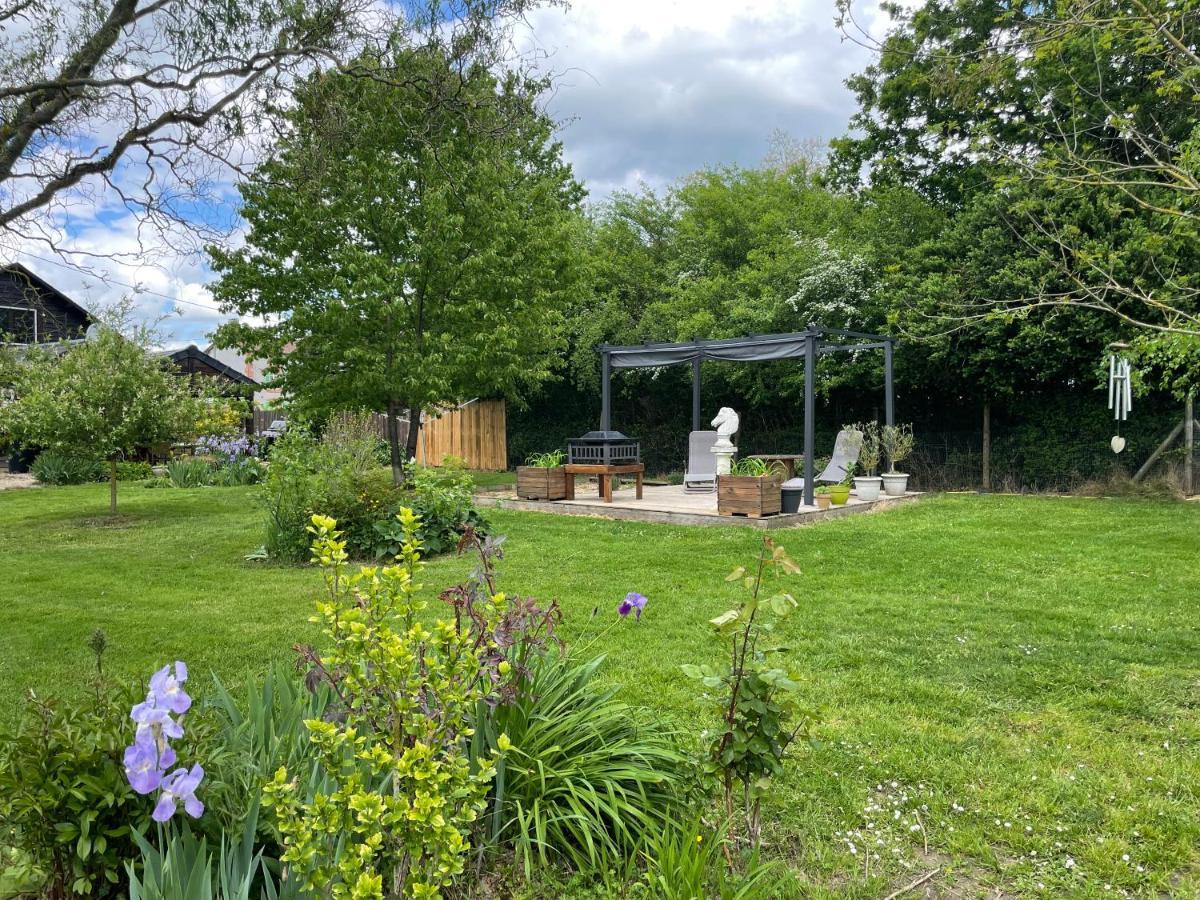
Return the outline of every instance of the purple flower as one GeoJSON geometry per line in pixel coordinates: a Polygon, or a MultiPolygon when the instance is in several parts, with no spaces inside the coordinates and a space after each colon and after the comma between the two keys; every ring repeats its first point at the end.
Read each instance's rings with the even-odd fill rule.
{"type": "Polygon", "coordinates": [[[624,617],[628,615],[631,611],[635,613],[636,619],[640,621],[641,613],[649,600],[643,595],[636,592],[629,592],[618,607],[618,614],[624,617]]]}
{"type": "Polygon", "coordinates": [[[147,701],[153,699],[155,707],[162,707],[176,714],[182,714],[191,707],[191,699],[182,688],[182,684],[187,680],[188,674],[186,664],[178,660],[174,665],[174,674],[171,673],[171,665],[165,666],[151,677],[147,701]]]}
{"type": "Polygon", "coordinates": [[[161,784],[162,791],[151,817],[157,822],[165,823],[175,814],[179,802],[183,802],[187,815],[196,819],[204,813],[204,804],[194,795],[205,773],[198,762],[189,770],[179,768],[167,775],[161,784]]]}
{"type": "Polygon", "coordinates": [[[135,743],[126,748],[124,755],[124,765],[127,778],[132,788],[139,794],[149,794],[159,786],[162,780],[162,769],[159,764],[159,754],[153,742],[136,740],[135,743]]]}
{"type": "Polygon", "coordinates": [[[165,749],[167,739],[176,739],[182,737],[184,732],[180,724],[171,718],[168,710],[155,706],[152,698],[133,707],[130,718],[137,723],[135,741],[148,741],[154,744],[160,753],[165,749]]]}

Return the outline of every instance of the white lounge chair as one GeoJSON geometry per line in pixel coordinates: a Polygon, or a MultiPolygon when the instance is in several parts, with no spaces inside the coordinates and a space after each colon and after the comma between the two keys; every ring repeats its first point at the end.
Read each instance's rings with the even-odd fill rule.
{"type": "MultiPolygon", "coordinates": [[[[857,462],[863,444],[863,435],[859,431],[843,429],[837,435],[831,460],[824,470],[813,479],[816,484],[836,484],[842,482],[857,462]]],[[[797,477],[787,481],[784,486],[792,488],[804,488],[804,477],[797,477]]]]}
{"type": "Polygon", "coordinates": [[[714,431],[694,431],[689,434],[688,456],[684,478],[685,492],[712,492],[716,490],[716,455],[711,451],[718,438],[718,433],[714,431]]]}

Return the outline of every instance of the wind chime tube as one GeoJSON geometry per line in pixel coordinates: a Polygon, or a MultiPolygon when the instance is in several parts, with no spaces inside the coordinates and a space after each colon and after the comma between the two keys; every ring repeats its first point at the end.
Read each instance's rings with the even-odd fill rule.
{"type": "Polygon", "coordinates": [[[1131,370],[1128,360],[1124,360],[1124,377],[1125,399],[1123,415],[1122,419],[1127,419],[1128,415],[1132,407],[1131,370]]]}
{"type": "Polygon", "coordinates": [[[1110,410],[1114,409],[1116,380],[1116,360],[1115,356],[1110,354],[1109,360],[1110,364],[1110,375],[1108,389],[1108,407],[1110,410]]]}

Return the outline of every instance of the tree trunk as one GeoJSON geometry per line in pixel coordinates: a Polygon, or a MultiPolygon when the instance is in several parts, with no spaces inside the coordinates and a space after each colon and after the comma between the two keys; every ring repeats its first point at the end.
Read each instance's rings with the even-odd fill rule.
{"type": "Polygon", "coordinates": [[[386,428],[389,447],[390,460],[394,484],[399,485],[404,482],[404,460],[401,454],[399,439],[399,404],[393,400],[389,400],[386,413],[386,428]]]}
{"type": "Polygon", "coordinates": [[[991,476],[991,435],[990,402],[985,401],[983,405],[982,436],[982,490],[989,493],[992,489],[991,476]]]}
{"type": "Polygon", "coordinates": [[[1186,496],[1191,496],[1194,492],[1195,442],[1194,396],[1189,394],[1186,400],[1185,411],[1184,443],[1185,445],[1183,488],[1186,496]]]}
{"type": "MultiPolygon", "coordinates": [[[[413,406],[409,406],[409,426],[406,444],[406,460],[412,460],[416,458],[418,449],[418,440],[421,423],[421,411],[419,407],[413,406]]],[[[426,460],[426,464],[429,464],[429,460],[426,460]]]]}
{"type": "Polygon", "coordinates": [[[114,517],[117,513],[117,460],[109,460],[109,474],[110,496],[109,513],[114,517]]]}

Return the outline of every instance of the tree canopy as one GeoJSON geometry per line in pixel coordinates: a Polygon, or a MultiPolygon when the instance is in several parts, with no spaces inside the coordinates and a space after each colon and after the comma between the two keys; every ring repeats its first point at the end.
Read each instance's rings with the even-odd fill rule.
{"type": "Polygon", "coordinates": [[[548,376],[561,348],[561,311],[581,293],[582,193],[553,138],[553,123],[535,107],[541,85],[510,75],[500,79],[484,66],[457,67],[441,53],[401,52],[375,62],[380,77],[371,79],[324,73],[305,84],[274,154],[241,187],[248,230],[245,247],[233,252],[212,249],[213,265],[221,276],[213,291],[225,310],[254,318],[220,328],[216,340],[267,360],[286,395],[307,410],[365,408],[387,412],[394,474],[400,481],[403,461],[415,454],[421,412],[495,392],[515,399],[548,376]],[[410,421],[403,457],[398,443],[398,416],[406,410],[410,421]],[[437,101],[445,94],[459,98],[454,106],[437,101]]]}

